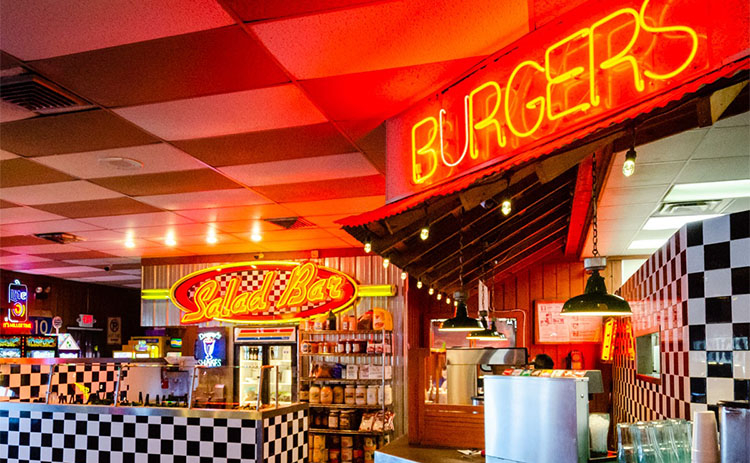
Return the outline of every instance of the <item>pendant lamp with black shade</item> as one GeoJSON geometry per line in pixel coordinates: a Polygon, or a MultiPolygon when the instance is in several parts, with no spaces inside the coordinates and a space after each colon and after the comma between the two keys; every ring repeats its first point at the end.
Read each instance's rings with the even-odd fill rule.
{"type": "Polygon", "coordinates": [[[606,267],[606,258],[599,255],[597,247],[598,241],[597,218],[597,198],[596,153],[594,152],[592,159],[592,198],[593,208],[592,227],[593,257],[584,259],[584,268],[592,273],[589,277],[583,294],[569,299],[564,303],[561,313],[562,315],[585,316],[632,316],[632,311],[627,301],[619,296],[607,293],[604,279],[598,272],[606,267]]]}
{"type": "Polygon", "coordinates": [[[460,228],[459,233],[459,275],[461,290],[454,292],[454,299],[457,303],[454,316],[442,322],[439,331],[478,331],[484,328],[481,323],[477,319],[469,317],[466,304],[466,293],[464,292],[463,269],[463,232],[460,228]]]}

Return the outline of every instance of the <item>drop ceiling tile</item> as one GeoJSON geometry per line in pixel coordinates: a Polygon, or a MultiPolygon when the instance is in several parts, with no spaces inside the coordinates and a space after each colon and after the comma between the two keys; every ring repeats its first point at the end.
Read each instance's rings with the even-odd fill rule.
{"type": "Polygon", "coordinates": [[[379,125],[362,127],[364,130],[360,132],[360,125],[354,124],[344,121],[337,122],[341,128],[356,140],[356,144],[359,148],[375,166],[381,172],[385,172],[386,168],[385,164],[386,156],[386,129],[384,123],[379,125]]]}
{"type": "Polygon", "coordinates": [[[118,273],[132,275],[141,275],[141,269],[135,269],[131,270],[119,270],[118,273]]]}
{"type": "Polygon", "coordinates": [[[232,233],[237,235],[247,237],[249,233],[257,231],[263,233],[267,231],[273,231],[280,230],[280,227],[276,225],[266,221],[258,219],[252,220],[229,221],[223,222],[216,222],[214,227],[223,232],[232,233]]]}
{"type": "Polygon", "coordinates": [[[3,101],[0,101],[0,123],[13,121],[25,119],[37,116],[37,114],[20,106],[3,101]]]}
{"type": "Polygon", "coordinates": [[[3,225],[15,223],[20,223],[40,221],[61,219],[65,218],[58,215],[54,214],[29,207],[9,207],[0,210],[0,221],[3,225]]]}
{"type": "Polygon", "coordinates": [[[254,131],[314,124],[325,122],[325,118],[298,88],[292,85],[279,86],[146,105],[122,108],[115,110],[119,115],[163,139],[173,140],[212,137],[254,131]]]}
{"type": "Polygon", "coordinates": [[[140,254],[145,258],[160,257],[183,256],[188,255],[192,255],[197,254],[191,250],[180,248],[171,248],[164,246],[160,247],[144,248],[140,250],[140,254]]]}
{"type": "Polygon", "coordinates": [[[57,170],[39,164],[31,160],[22,158],[17,158],[0,161],[0,188],[4,188],[47,183],[53,183],[77,180],[73,177],[65,174],[57,170]]]}
{"type": "Polygon", "coordinates": [[[77,243],[77,246],[90,250],[103,252],[120,257],[129,256],[138,256],[137,252],[133,252],[138,250],[136,249],[158,246],[164,244],[136,238],[132,239],[135,248],[127,248],[125,245],[126,238],[122,238],[118,240],[114,240],[90,242],[83,242],[77,243]]]}
{"type": "Polygon", "coordinates": [[[209,169],[194,170],[114,177],[93,179],[90,181],[106,188],[131,196],[145,196],[229,189],[236,189],[239,185],[216,172],[209,169]]]}
{"type": "MultiPolygon", "coordinates": [[[[684,165],[684,161],[648,163],[636,161],[636,169],[632,176],[626,178],[621,172],[622,162],[617,163],[613,163],[613,175],[610,175],[607,180],[607,187],[620,188],[638,187],[660,185],[669,185],[678,174],[684,165]]],[[[623,155],[622,161],[625,160],[623,155]]]]}
{"type": "Polygon", "coordinates": [[[33,273],[48,275],[61,275],[77,273],[88,272],[92,272],[98,270],[98,269],[92,267],[80,266],[75,265],[73,266],[64,266],[49,268],[35,269],[33,273]]]}
{"type": "Polygon", "coordinates": [[[48,258],[55,259],[54,254],[61,253],[66,253],[86,251],[86,249],[75,246],[77,245],[50,243],[48,244],[6,247],[5,249],[18,254],[43,255],[48,258]]]}
{"type": "MultiPolygon", "coordinates": [[[[599,207],[608,206],[630,204],[658,203],[662,199],[669,189],[669,185],[660,185],[639,187],[613,188],[608,184],[604,191],[599,207]]],[[[618,171],[614,171],[612,175],[617,175],[618,171]]]]}
{"type": "Polygon", "coordinates": [[[155,239],[159,241],[165,238],[170,231],[178,238],[187,235],[200,235],[205,236],[211,225],[199,223],[187,223],[185,224],[175,224],[136,228],[125,228],[116,230],[124,235],[129,233],[133,238],[148,239],[155,239]]]}
{"type": "Polygon", "coordinates": [[[268,248],[269,251],[303,251],[308,250],[331,249],[352,247],[352,246],[337,238],[332,238],[328,239],[321,239],[297,241],[282,241],[265,243],[264,246],[268,248]]]}
{"type": "Polygon", "coordinates": [[[245,189],[227,189],[221,190],[172,194],[145,196],[139,196],[138,201],[163,209],[169,210],[192,209],[198,208],[205,209],[210,209],[222,207],[236,206],[269,203],[266,199],[251,190],[245,189]]]}
{"type": "Polygon", "coordinates": [[[115,231],[110,230],[96,229],[97,230],[83,231],[79,231],[75,233],[78,236],[84,238],[88,242],[111,241],[121,241],[125,239],[125,234],[115,231]]]}
{"type": "Polygon", "coordinates": [[[77,177],[85,179],[105,177],[116,177],[126,175],[139,175],[164,172],[189,170],[205,168],[205,165],[191,156],[176,148],[165,143],[152,144],[69,154],[40,157],[33,159],[37,162],[77,177]],[[110,158],[118,158],[131,159],[141,163],[142,167],[131,170],[118,168],[105,161],[110,158]]]}
{"type": "MultiPolygon", "coordinates": [[[[117,264],[121,264],[138,263],[137,259],[130,258],[114,257],[108,257],[106,258],[100,258],[80,259],[66,260],[68,263],[77,265],[90,266],[95,266],[95,267],[108,265],[113,266],[117,264]]],[[[140,273],[140,269],[136,270],[140,273]]]]}
{"type": "Polygon", "coordinates": [[[182,235],[177,235],[178,246],[182,249],[186,248],[186,246],[205,245],[209,247],[221,244],[234,244],[241,243],[246,241],[232,235],[224,233],[216,233],[216,237],[218,241],[214,244],[206,243],[206,234],[198,235],[190,235],[186,236],[182,235]]]}
{"type": "MultiPolygon", "coordinates": [[[[643,145],[636,147],[637,156],[636,163],[636,171],[640,168],[642,163],[649,164],[658,162],[681,161],[688,160],[696,149],[701,143],[709,132],[709,128],[699,128],[690,130],[643,145]]],[[[625,151],[617,154],[614,165],[621,166],[624,161],[625,151]]]]}
{"type": "Polygon", "coordinates": [[[70,218],[80,218],[119,215],[156,212],[160,212],[160,209],[147,205],[133,199],[125,197],[118,198],[50,204],[41,204],[36,206],[37,208],[48,212],[66,216],[70,218]]]}
{"type": "Polygon", "coordinates": [[[0,200],[0,209],[5,209],[10,208],[19,207],[17,204],[2,200],[1,198],[0,200]]]}
{"type": "Polygon", "coordinates": [[[81,220],[95,226],[113,229],[133,228],[165,225],[187,223],[191,222],[188,218],[180,216],[170,212],[159,212],[155,213],[137,214],[102,217],[88,218],[81,220]]]}
{"type": "Polygon", "coordinates": [[[600,206],[597,208],[598,220],[619,220],[623,221],[644,219],[650,216],[652,212],[654,212],[658,205],[658,202],[650,202],[652,203],[638,204],[626,204],[607,206],[600,206]]]}
{"type": "Polygon", "coordinates": [[[223,173],[249,186],[274,185],[286,183],[293,183],[336,179],[377,175],[378,171],[373,166],[361,153],[348,153],[291,160],[287,160],[225,167],[218,169],[223,173]]]}
{"type": "Polygon", "coordinates": [[[0,237],[0,247],[21,246],[37,245],[48,244],[52,244],[48,241],[34,236],[19,235],[15,236],[6,236],[0,237]]]}
{"type": "Polygon", "coordinates": [[[215,167],[301,158],[312,156],[347,153],[355,151],[354,146],[330,123],[317,124],[215,137],[174,141],[175,145],[195,157],[215,167]]]}
{"type": "Polygon", "coordinates": [[[331,231],[331,229],[335,230],[341,227],[335,222],[347,217],[353,214],[347,213],[345,214],[327,215],[315,216],[311,216],[305,215],[304,218],[317,226],[321,228],[328,229],[331,231]]]}
{"type": "Polygon", "coordinates": [[[51,259],[42,258],[37,256],[23,255],[9,255],[7,256],[0,256],[0,265],[4,266],[10,265],[21,264],[19,265],[45,262],[49,262],[51,259]]]}
{"type": "Polygon", "coordinates": [[[200,209],[182,210],[175,212],[178,214],[196,221],[205,222],[247,221],[253,219],[283,217],[288,217],[296,215],[291,210],[283,206],[276,204],[262,204],[256,205],[229,207],[225,207],[213,209],[200,209]]]}
{"type": "Polygon", "coordinates": [[[51,254],[47,254],[43,252],[36,253],[34,254],[42,257],[46,257],[57,260],[64,261],[80,259],[89,259],[110,258],[115,257],[110,254],[104,253],[99,251],[85,250],[84,251],[70,252],[63,252],[51,254]]]}
{"type": "Polygon", "coordinates": [[[140,278],[135,278],[131,275],[108,275],[104,276],[99,276],[80,278],[81,281],[92,282],[101,282],[108,281],[106,282],[115,281],[136,281],[140,282],[140,278]]]}
{"type": "Polygon", "coordinates": [[[307,79],[445,61],[494,53],[527,33],[529,29],[527,3],[510,0],[459,1],[443,3],[438,8],[431,0],[413,0],[408,2],[378,2],[369,6],[257,24],[251,26],[263,43],[287,70],[299,79],[307,79]]]}
{"type": "Polygon", "coordinates": [[[740,114],[722,119],[713,124],[713,128],[733,127],[746,126],[744,127],[750,126],[750,112],[745,112],[740,114]]]}
{"type": "Polygon", "coordinates": [[[267,250],[261,243],[247,243],[225,244],[218,243],[215,245],[210,245],[206,244],[200,245],[188,245],[182,247],[185,251],[200,255],[240,254],[241,253],[254,253],[263,252],[267,250]]]}
{"type": "Polygon", "coordinates": [[[18,158],[18,155],[8,152],[9,151],[0,150],[0,161],[5,160],[18,158]]]}
{"type": "Polygon", "coordinates": [[[0,198],[20,204],[31,205],[61,203],[71,202],[85,200],[95,200],[119,197],[123,195],[119,193],[94,184],[88,181],[81,180],[74,181],[23,186],[0,189],[0,198]]]}
{"type": "Polygon", "coordinates": [[[32,60],[115,46],[224,26],[234,22],[216,1],[208,0],[164,0],[157,2],[146,0],[110,0],[106,2],[95,0],[84,0],[71,3],[40,0],[29,0],[21,2],[4,2],[2,16],[0,20],[0,37],[3,43],[3,50],[23,60],[32,60]]]}
{"type": "Polygon", "coordinates": [[[321,12],[326,10],[347,8],[362,4],[371,3],[371,0],[309,0],[302,2],[280,2],[276,0],[255,0],[250,2],[245,0],[229,0],[224,3],[234,11],[245,22],[251,22],[260,20],[264,20],[321,12]]]}
{"type": "Polygon", "coordinates": [[[384,194],[385,183],[383,175],[371,175],[373,176],[349,178],[326,181],[319,181],[280,185],[273,185],[254,187],[255,190],[272,200],[281,203],[294,201],[304,197],[313,200],[335,199],[384,194]]]}
{"type": "Polygon", "coordinates": [[[92,277],[102,275],[107,275],[102,269],[98,271],[86,271],[73,273],[69,273],[65,274],[65,279],[69,280],[73,280],[88,277],[92,277]]]}
{"type": "Polygon", "coordinates": [[[352,197],[351,198],[314,201],[294,202],[284,203],[284,206],[296,213],[301,215],[317,224],[310,216],[329,215],[334,214],[351,215],[376,209],[385,204],[385,196],[381,195],[376,195],[372,196],[352,197]]]}
{"type": "Polygon", "coordinates": [[[334,121],[375,119],[383,121],[401,112],[446,86],[480,62],[483,57],[480,56],[444,62],[424,64],[413,66],[388,69],[300,81],[312,100],[318,102],[324,113],[334,121]]]}
{"type": "Polygon", "coordinates": [[[61,232],[76,233],[85,230],[95,230],[99,227],[71,219],[57,220],[0,225],[0,232],[3,236],[18,235],[27,235],[41,233],[52,233],[61,232]]]}
{"type": "Polygon", "coordinates": [[[235,92],[285,83],[290,81],[283,71],[270,57],[260,44],[253,40],[238,26],[232,26],[204,31],[49,59],[35,62],[34,67],[51,79],[78,94],[107,107],[132,106],[209,95],[235,92]]]}
{"type": "MultiPolygon", "coordinates": [[[[269,243],[281,241],[300,241],[307,240],[330,239],[335,237],[324,229],[316,228],[308,228],[306,229],[286,230],[282,230],[261,232],[262,239],[260,243],[269,243]]],[[[237,235],[248,241],[250,238],[250,233],[237,235]]]]}
{"type": "Polygon", "coordinates": [[[697,148],[691,159],[704,159],[745,156],[750,158],[750,129],[746,126],[724,127],[712,127],[706,136],[697,148]]]}
{"type": "MultiPolygon", "coordinates": [[[[673,182],[676,184],[689,183],[709,182],[727,180],[741,180],[750,178],[750,153],[743,156],[715,158],[711,159],[691,159],[673,182]]],[[[746,151],[750,145],[745,145],[746,151]]]]}
{"type": "Polygon", "coordinates": [[[0,148],[25,156],[39,156],[90,151],[149,144],[157,142],[158,140],[116,116],[102,110],[91,110],[36,118],[0,124],[0,129],[3,135],[0,139],[0,148]]]}

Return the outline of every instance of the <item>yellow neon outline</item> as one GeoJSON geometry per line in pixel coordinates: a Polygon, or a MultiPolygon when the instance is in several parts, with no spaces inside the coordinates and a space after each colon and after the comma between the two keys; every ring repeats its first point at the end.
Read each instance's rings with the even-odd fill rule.
{"type": "Polygon", "coordinates": [[[638,71],[638,63],[633,56],[625,56],[633,47],[636,42],[640,32],[640,24],[638,12],[631,8],[623,8],[597,21],[590,27],[589,42],[589,54],[590,76],[589,80],[591,105],[596,106],[600,105],[600,97],[596,92],[594,62],[594,32],[596,28],[606,23],[616,17],[625,14],[633,15],[635,27],[633,34],[629,43],[617,54],[613,57],[608,58],[598,66],[602,69],[609,69],[626,62],[631,64],[634,76],[634,82],[636,90],[640,92],[645,89],[645,84],[638,71]]]}
{"type": "Polygon", "coordinates": [[[686,61],[679,67],[670,73],[664,74],[658,74],[646,69],[643,73],[648,77],[657,80],[665,80],[675,76],[684,70],[692,61],[697,53],[698,45],[698,35],[692,28],[685,26],[652,27],[647,25],[645,21],[645,10],[650,0],[645,0],[639,12],[639,18],[643,28],[645,30],[652,33],[657,33],[671,31],[679,31],[687,33],[693,41],[693,47],[686,61]]]}
{"type": "MultiPolygon", "coordinates": [[[[290,265],[299,266],[306,262],[298,261],[251,261],[213,266],[189,274],[181,278],[173,284],[169,291],[169,300],[183,312],[193,313],[177,302],[174,295],[176,288],[185,281],[199,274],[245,266],[264,265],[290,265]]],[[[352,296],[345,304],[332,310],[334,314],[346,309],[356,302],[359,297],[359,284],[350,276],[338,270],[325,266],[314,264],[319,269],[323,269],[344,277],[351,283],[354,289],[352,296]]],[[[218,318],[211,319],[238,324],[285,324],[298,322],[309,317],[292,317],[284,319],[255,321],[257,320],[242,320],[218,318]]]]}
{"type": "Polygon", "coordinates": [[[396,295],[396,289],[394,285],[368,285],[366,286],[361,286],[359,289],[359,297],[388,297],[396,295]]]}
{"type": "Polygon", "coordinates": [[[590,103],[582,103],[573,107],[556,114],[552,114],[551,92],[552,86],[559,84],[583,73],[584,69],[582,66],[577,67],[554,78],[550,75],[550,55],[553,50],[575,39],[584,37],[590,32],[590,28],[584,28],[574,33],[551,46],[545,52],[545,72],[548,82],[546,88],[547,108],[547,116],[550,121],[556,120],[574,112],[579,111],[585,112],[591,107],[590,103]]]}
{"type": "MultiPolygon", "coordinates": [[[[459,164],[464,158],[466,154],[467,150],[466,144],[463,152],[457,161],[453,163],[448,162],[445,157],[444,145],[443,130],[443,115],[448,113],[447,111],[441,108],[439,114],[439,125],[440,141],[441,159],[444,165],[449,167],[453,167],[459,164]]],[[[466,113],[466,97],[465,99],[465,115],[466,113]]],[[[468,138],[468,131],[467,136],[468,138]]]]}
{"type": "Polygon", "coordinates": [[[469,139],[469,154],[472,159],[477,159],[479,154],[474,145],[474,131],[484,129],[490,126],[495,126],[497,142],[501,148],[506,146],[507,142],[499,122],[495,118],[500,106],[500,101],[502,93],[501,89],[498,83],[494,81],[488,81],[471,91],[468,97],[468,114],[466,120],[467,127],[471,127],[471,136],[469,139]],[[473,119],[474,111],[474,96],[483,90],[488,87],[493,87],[496,94],[496,101],[495,106],[489,115],[479,122],[475,124],[473,119]]]}
{"type": "Polygon", "coordinates": [[[545,112],[544,110],[545,96],[540,96],[530,101],[524,106],[528,109],[535,109],[541,104],[539,116],[537,121],[533,127],[528,131],[524,132],[518,131],[514,126],[511,120],[509,103],[512,83],[517,73],[524,67],[528,66],[533,67],[540,72],[545,72],[544,68],[534,61],[528,60],[518,65],[511,74],[506,85],[506,92],[504,104],[506,124],[511,132],[518,137],[523,138],[531,135],[539,128],[543,120],[545,112]]]}
{"type": "Polygon", "coordinates": [[[429,148],[432,144],[437,136],[438,122],[434,117],[430,116],[415,124],[412,128],[412,135],[411,139],[412,143],[412,179],[415,184],[421,184],[434,174],[437,168],[437,156],[433,148],[429,148]],[[417,128],[427,123],[427,122],[431,122],[434,129],[428,143],[424,145],[417,151],[415,135],[417,128]],[[418,165],[416,157],[418,155],[431,154],[434,163],[431,170],[425,175],[421,176],[416,169],[418,165]]]}

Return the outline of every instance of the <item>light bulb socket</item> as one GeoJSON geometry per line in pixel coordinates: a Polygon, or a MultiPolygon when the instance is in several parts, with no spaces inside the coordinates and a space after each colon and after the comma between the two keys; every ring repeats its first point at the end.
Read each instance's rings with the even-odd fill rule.
{"type": "Polygon", "coordinates": [[[635,172],[636,153],[635,149],[631,147],[626,153],[625,160],[623,164],[622,171],[624,176],[629,177],[635,172]]]}

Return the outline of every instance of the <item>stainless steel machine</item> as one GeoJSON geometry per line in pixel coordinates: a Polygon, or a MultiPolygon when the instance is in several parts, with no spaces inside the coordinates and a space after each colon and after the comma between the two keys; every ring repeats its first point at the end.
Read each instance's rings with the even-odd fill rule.
{"type": "Polygon", "coordinates": [[[521,367],[526,364],[528,354],[526,348],[488,348],[484,349],[468,348],[455,348],[446,350],[447,376],[447,404],[456,404],[471,405],[473,397],[480,395],[482,384],[481,377],[484,373],[488,375],[499,374],[506,368],[521,367]]]}

